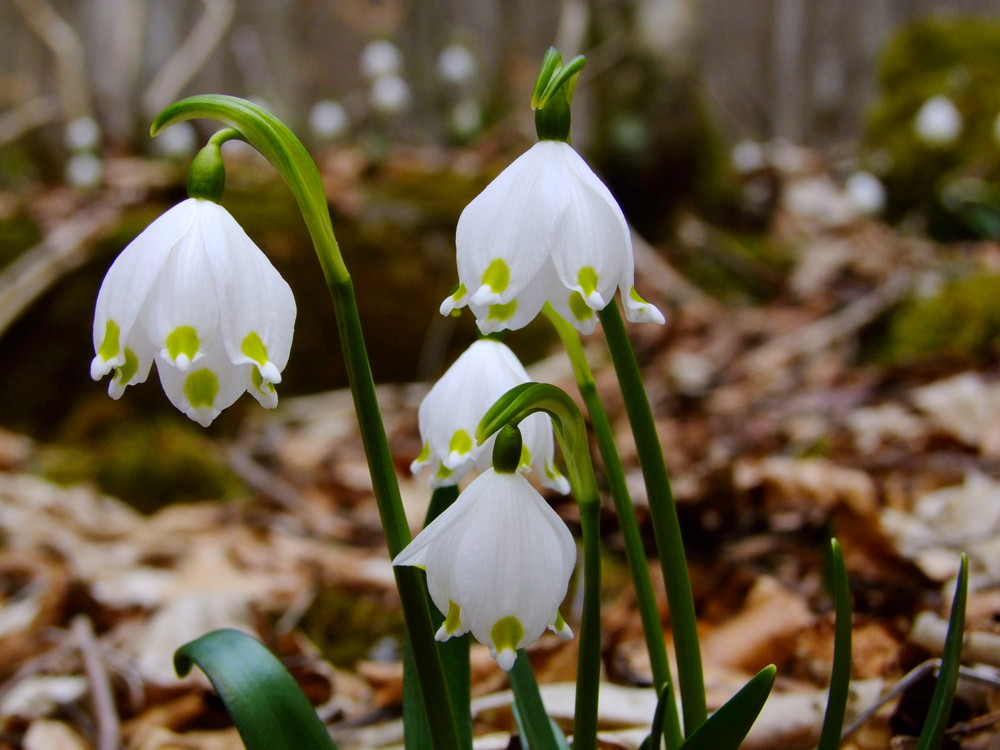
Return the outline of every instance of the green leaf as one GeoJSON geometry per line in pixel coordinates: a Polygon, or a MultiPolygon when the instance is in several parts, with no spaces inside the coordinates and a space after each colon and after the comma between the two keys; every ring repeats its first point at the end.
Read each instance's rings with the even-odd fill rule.
{"type": "Polygon", "coordinates": [[[281,663],[262,643],[238,630],[225,629],[211,632],[183,646],[175,653],[174,662],[178,675],[183,677],[189,673],[193,665],[199,666],[213,684],[235,724],[247,750],[336,750],[336,746],[300,687],[281,663]]]}
{"type": "Polygon", "coordinates": [[[849,584],[842,551],[837,540],[833,539],[831,543],[831,574],[836,616],[835,625],[834,654],[826,711],[817,750],[836,750],[840,744],[849,693],[852,653],[851,606],[849,584]]]}
{"type": "Polygon", "coordinates": [[[565,738],[560,730],[553,723],[547,715],[528,656],[523,650],[519,650],[513,667],[508,674],[515,700],[514,711],[523,746],[535,750],[564,750],[568,747],[565,738]]]}
{"type": "Polygon", "coordinates": [[[668,707],[675,701],[675,697],[669,685],[665,685],[661,691],[657,703],[652,722],[650,733],[641,744],[639,750],[659,750],[662,745],[664,724],[664,720],[668,707]]]}
{"type": "Polygon", "coordinates": [[[777,670],[773,664],[762,670],[728,701],[708,718],[681,746],[681,750],[737,750],[751,729],[771,691],[777,670]]]}
{"type": "Polygon", "coordinates": [[[954,698],[958,680],[964,636],[964,630],[968,582],[968,557],[963,553],[954,596],[939,674],[928,712],[927,718],[918,741],[917,750],[935,750],[941,746],[954,698]]]}

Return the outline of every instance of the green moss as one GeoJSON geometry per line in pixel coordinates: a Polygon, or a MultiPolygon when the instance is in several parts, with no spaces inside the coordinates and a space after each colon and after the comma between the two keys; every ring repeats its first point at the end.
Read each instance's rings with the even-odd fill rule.
{"type": "Polygon", "coordinates": [[[888,190],[888,215],[891,220],[915,214],[924,216],[932,234],[942,239],[966,236],[990,236],[1000,225],[993,221],[968,220],[968,206],[963,204],[961,213],[941,197],[957,181],[971,178],[991,183],[1000,179],[1000,154],[993,136],[994,121],[1000,111],[1000,22],[979,18],[932,18],[902,29],[887,46],[880,63],[879,75],[881,94],[869,113],[866,138],[868,149],[882,157],[888,157],[889,166],[883,177],[888,190]],[[948,96],[962,115],[963,127],[960,137],[949,146],[932,146],[920,141],[914,130],[914,118],[924,102],[936,95],[948,96]],[[952,217],[945,222],[940,214],[952,217]]]}
{"type": "Polygon", "coordinates": [[[792,262],[787,252],[775,244],[764,234],[747,232],[743,233],[714,230],[704,246],[688,250],[678,261],[684,276],[709,293],[724,299],[741,299],[762,302],[774,297],[783,287],[792,262]]]}
{"type": "Polygon", "coordinates": [[[26,250],[40,241],[43,236],[37,224],[28,217],[20,213],[0,218],[0,268],[5,266],[26,250]]]}
{"type": "Polygon", "coordinates": [[[352,667],[357,661],[371,657],[372,648],[381,640],[388,637],[401,641],[404,636],[405,628],[401,610],[398,606],[389,606],[377,592],[368,591],[360,592],[327,587],[320,592],[302,620],[302,629],[332,663],[341,667],[352,667]]]}
{"type": "Polygon", "coordinates": [[[950,357],[977,362],[994,360],[1000,353],[1000,274],[971,276],[951,282],[933,297],[912,300],[900,306],[889,320],[886,340],[877,358],[887,364],[901,364],[934,357],[950,357]]]}
{"type": "Polygon", "coordinates": [[[185,417],[164,416],[147,422],[119,419],[45,447],[39,454],[37,471],[52,481],[65,484],[91,482],[107,493],[125,500],[142,512],[152,512],[170,503],[208,499],[231,498],[246,494],[246,488],[228,466],[212,440],[195,425],[186,423],[185,417]]]}

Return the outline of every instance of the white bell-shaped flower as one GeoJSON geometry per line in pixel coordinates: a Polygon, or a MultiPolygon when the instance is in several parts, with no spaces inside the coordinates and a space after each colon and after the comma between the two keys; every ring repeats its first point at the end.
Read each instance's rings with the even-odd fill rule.
{"type": "Polygon", "coordinates": [[[225,208],[209,200],[191,198],[164,213],[124,249],[109,269],[97,298],[94,325],[95,356],[91,364],[91,375],[96,381],[114,369],[108,392],[114,398],[120,397],[127,385],[144,382],[155,359],[163,388],[172,404],[205,427],[246,390],[268,409],[278,403],[275,388],[289,355],[296,311],[292,290],[225,208]]]}
{"type": "Polygon", "coordinates": [[[429,525],[393,560],[393,565],[415,565],[426,569],[428,587],[432,600],[446,618],[436,636],[439,641],[471,631],[478,640],[490,647],[491,653],[504,670],[512,669],[517,650],[537,640],[548,627],[567,639],[573,634],[557,610],[564,597],[577,555],[572,535],[557,514],[547,505],[535,489],[519,473],[501,473],[489,468],[469,485],[454,503],[429,525]]]}
{"type": "MultiPolygon", "coordinates": [[[[475,431],[483,416],[499,397],[512,388],[532,380],[513,352],[501,342],[483,338],[473,343],[439,379],[421,402],[418,413],[419,428],[422,441],[422,451],[410,467],[414,474],[429,464],[434,470],[430,483],[433,487],[457,483],[473,467],[483,470],[490,466],[494,437],[479,445],[475,440],[475,431]]],[[[551,420],[546,414],[538,413],[525,418],[520,425],[523,441],[519,470],[526,471],[533,467],[537,470],[544,485],[564,494],[569,493],[569,483],[554,464],[554,444],[551,420]]]]}
{"type": "Polygon", "coordinates": [[[459,220],[456,237],[459,289],[441,304],[442,315],[468,304],[475,313],[480,330],[485,333],[523,327],[537,315],[546,301],[583,333],[593,332],[596,322],[595,312],[611,303],[616,287],[621,290],[626,316],[631,321],[665,322],[659,310],[639,296],[634,287],[634,265],[630,233],[624,215],[608,189],[567,142],[543,139],[512,163],[465,208],[459,220]]]}
{"type": "Polygon", "coordinates": [[[933,146],[944,147],[952,144],[960,136],[963,126],[962,117],[960,112],[951,100],[943,95],[937,95],[925,101],[917,113],[914,120],[914,128],[919,138],[927,144],[933,146]]]}

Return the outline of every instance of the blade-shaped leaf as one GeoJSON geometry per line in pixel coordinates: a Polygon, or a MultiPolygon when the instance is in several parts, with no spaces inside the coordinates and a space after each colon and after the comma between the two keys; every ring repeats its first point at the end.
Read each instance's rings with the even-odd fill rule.
{"type": "Polygon", "coordinates": [[[961,663],[968,584],[968,558],[963,554],[956,585],[940,669],[925,723],[918,742],[917,750],[934,750],[941,746],[955,694],[961,663]]]}
{"type": "Polygon", "coordinates": [[[831,581],[836,613],[833,663],[827,703],[820,740],[816,750],[836,750],[840,744],[849,693],[852,654],[851,605],[847,574],[842,551],[836,539],[831,541],[831,581]]]}
{"type": "Polygon", "coordinates": [[[235,724],[247,750],[336,750],[336,746],[302,690],[278,659],[259,641],[237,630],[225,629],[211,632],[181,647],[174,655],[175,670],[184,677],[194,665],[199,666],[213,684],[235,724]]]}
{"type": "Polygon", "coordinates": [[[737,750],[756,720],[771,691],[777,670],[773,664],[762,670],[736,693],[732,698],[710,716],[681,746],[681,750],[737,750]]]}

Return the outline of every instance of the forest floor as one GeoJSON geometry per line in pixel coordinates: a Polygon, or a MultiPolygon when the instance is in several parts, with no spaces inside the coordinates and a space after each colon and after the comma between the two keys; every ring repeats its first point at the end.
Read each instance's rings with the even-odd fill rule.
{"type": "MultiPolygon", "coordinates": [[[[935,301],[955,277],[1000,274],[1000,245],[983,241],[937,245],[852,211],[830,172],[814,155],[796,151],[795,166],[780,169],[781,195],[766,232],[768,242],[787,251],[787,264],[777,269],[750,263],[747,272],[774,288],[763,299],[711,297],[674,269],[691,253],[720,253],[721,232],[692,216],[679,220],[678,249],[637,246],[637,287],[668,314],[667,326],[630,326],[679,505],[700,624],[710,707],[717,707],[758,670],[773,662],[779,668],[775,690],[745,748],[812,748],[818,737],[832,657],[833,618],[823,576],[827,540],[835,535],[844,551],[854,603],[853,695],[849,714],[868,716],[843,744],[856,750],[914,746],[934,680],[927,661],[940,654],[960,554],[968,553],[971,571],[966,660],[982,678],[961,680],[947,746],[975,750],[1000,747],[1000,397],[995,347],[984,357],[947,346],[900,355],[890,337],[912,294],[935,301]],[[922,670],[898,696],[873,713],[867,710],[914,669],[922,670]]],[[[172,504],[146,515],[88,485],[59,486],[33,471],[43,445],[22,435],[0,431],[0,748],[19,749],[235,750],[243,746],[203,677],[176,678],[171,659],[176,647],[218,627],[236,627],[255,634],[280,656],[303,686],[342,749],[401,744],[401,615],[348,391],[283,399],[275,412],[256,411],[218,451],[251,491],[249,498],[172,504]]],[[[610,499],[605,499],[604,669],[600,717],[603,748],[638,748],[655,706],[642,634],[610,499]]],[[[380,385],[380,398],[409,518],[421,519],[429,496],[425,476],[410,477],[408,467],[420,448],[415,412],[427,385],[380,385]]],[[[517,748],[505,675],[478,644],[471,653],[477,748],[517,748]]],[[[598,331],[585,342],[624,459],[642,527],[654,554],[643,485],[616,382],[598,331]]],[[[576,642],[551,637],[529,649],[548,709],[557,722],[570,726],[576,642]]],[[[534,377],[576,392],[567,358],[556,352],[529,369],[534,377]]],[[[555,510],[578,532],[574,502],[551,495],[555,510]]],[[[958,333],[978,325],[972,303],[959,311],[958,333]]],[[[572,595],[565,611],[572,626],[578,602],[572,595]]],[[[669,640],[670,614],[661,600],[662,621],[669,640]]],[[[662,595],[659,565],[649,567],[662,595]]]]}

